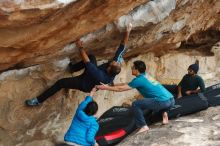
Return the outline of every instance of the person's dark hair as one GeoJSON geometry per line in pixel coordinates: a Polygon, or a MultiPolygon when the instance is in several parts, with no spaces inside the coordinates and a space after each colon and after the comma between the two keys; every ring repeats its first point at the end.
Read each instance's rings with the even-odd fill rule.
{"type": "Polygon", "coordinates": [[[88,116],[92,116],[93,115],[97,112],[98,108],[98,104],[94,101],[90,101],[92,102],[89,102],[84,110],[84,111],[88,116]]]}
{"type": "Polygon", "coordinates": [[[112,76],[118,75],[121,71],[121,66],[119,65],[110,65],[109,75],[110,74],[112,76]]]}
{"type": "Polygon", "coordinates": [[[135,69],[137,69],[140,73],[144,73],[146,70],[146,66],[144,62],[139,60],[133,62],[135,69]]]}

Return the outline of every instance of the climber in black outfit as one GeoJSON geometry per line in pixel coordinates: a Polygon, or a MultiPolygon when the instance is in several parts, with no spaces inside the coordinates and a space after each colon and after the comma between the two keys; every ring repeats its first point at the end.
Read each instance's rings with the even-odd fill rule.
{"type": "Polygon", "coordinates": [[[90,92],[95,85],[99,85],[101,83],[107,84],[112,83],[116,75],[120,73],[121,69],[121,65],[120,64],[123,60],[122,56],[125,50],[125,47],[128,41],[129,36],[132,26],[131,22],[127,27],[127,30],[114,57],[112,61],[103,64],[99,66],[97,66],[97,64],[95,56],[91,55],[88,56],[84,49],[83,50],[82,41],[78,40],[76,43],[76,45],[79,50],[82,60],[81,62],[74,64],[70,63],[69,66],[72,71],[77,71],[82,69],[85,68],[85,69],[84,73],[78,76],[74,77],[64,78],[59,80],[52,86],[36,98],[29,99],[25,101],[26,105],[31,106],[39,105],[43,102],[61,89],[63,88],[68,89],[77,89],[84,92],[90,92]]]}

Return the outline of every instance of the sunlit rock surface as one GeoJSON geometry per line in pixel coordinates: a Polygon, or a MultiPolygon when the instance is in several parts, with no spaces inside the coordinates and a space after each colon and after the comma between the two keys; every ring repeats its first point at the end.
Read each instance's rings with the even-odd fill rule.
{"type": "Polygon", "coordinates": [[[116,146],[147,146],[145,145],[152,146],[177,146],[175,145],[182,146],[219,146],[220,144],[220,117],[219,115],[220,107],[216,107],[214,108],[210,108],[206,110],[190,116],[182,117],[179,118],[174,120],[171,120],[169,124],[165,126],[161,126],[161,124],[157,124],[153,125],[148,133],[144,133],[137,135],[130,136],[128,137],[119,144],[116,146]]]}
{"type": "MultiPolygon", "coordinates": [[[[0,56],[1,60],[0,69],[1,70],[7,69],[11,67],[19,68],[23,66],[28,66],[39,63],[46,62],[50,59],[54,59],[59,58],[65,56],[69,56],[73,54],[64,54],[59,52],[65,45],[88,33],[92,32],[119,18],[120,16],[125,14],[137,6],[143,3],[147,2],[147,0],[129,0],[125,1],[111,0],[106,1],[98,0],[81,0],[69,4],[64,7],[45,9],[38,9],[37,6],[38,3],[33,1],[33,4],[37,5],[35,9],[19,9],[12,12],[1,10],[0,33],[0,56]]],[[[43,1],[39,1],[39,3],[43,3],[43,1]]]]}
{"type": "Polygon", "coordinates": [[[1,0],[0,5],[2,11],[7,12],[13,12],[19,10],[36,9],[42,9],[55,8],[62,7],[72,2],[78,1],[76,0],[1,0]]]}
{"type": "MultiPolygon", "coordinates": [[[[220,36],[219,29],[220,31],[219,13],[220,1],[216,0],[156,0],[152,1],[146,0],[128,0],[124,1],[112,0],[105,1],[99,0],[30,0],[26,1],[18,0],[1,0],[0,5],[0,120],[0,145],[7,146],[24,146],[35,145],[50,146],[63,141],[64,134],[68,128],[75,111],[78,105],[83,99],[86,94],[75,90],[62,90],[49,99],[41,106],[31,108],[24,106],[24,100],[38,95],[55,83],[58,79],[77,75],[78,73],[71,75],[65,71],[70,60],[76,61],[80,60],[77,49],[73,41],[80,37],[85,43],[84,45],[87,51],[96,55],[99,60],[105,59],[106,60],[112,57],[121,39],[127,23],[132,22],[134,26],[128,44],[122,71],[117,77],[115,82],[128,82],[133,78],[130,69],[134,60],[140,59],[146,62],[147,66],[147,72],[158,80],[163,83],[178,83],[187,71],[188,66],[193,63],[197,58],[200,62],[200,69],[199,73],[205,80],[206,85],[211,85],[220,82],[220,51],[219,44],[220,36]]],[[[138,136],[129,137],[122,145],[148,145],[156,146],[167,145],[193,146],[200,143],[202,146],[219,144],[219,119],[218,115],[220,108],[211,108],[198,114],[171,121],[170,125],[163,127],[155,126],[151,132],[138,136]],[[195,130],[199,128],[202,132],[196,135],[195,130]],[[205,130],[207,130],[209,135],[206,135],[205,130]],[[193,140],[189,139],[192,134],[193,140]],[[156,137],[157,133],[160,138],[156,137]]],[[[139,94],[134,89],[133,91],[117,93],[106,91],[99,91],[95,98],[99,105],[98,117],[106,110],[114,105],[120,105],[124,102],[127,102],[139,94]]]]}
{"type": "MultiPolygon", "coordinates": [[[[8,12],[1,9],[0,34],[0,59],[0,70],[6,70],[12,68],[20,68],[46,62],[53,59],[68,57],[77,57],[74,45],[66,45],[80,37],[85,36],[86,46],[90,52],[95,54],[100,57],[111,57],[120,40],[119,31],[122,31],[126,24],[130,21],[134,23],[134,29],[128,46],[129,50],[126,56],[128,58],[143,52],[156,51],[158,56],[167,52],[167,51],[179,48],[197,49],[201,49],[209,52],[211,48],[219,39],[219,21],[218,16],[220,2],[217,0],[209,0],[205,1],[195,0],[175,1],[161,0],[149,1],[145,0],[127,1],[118,1],[114,0],[106,2],[89,0],[87,1],[82,0],[73,2],[68,5],[57,8],[46,9],[40,9],[36,8],[43,2],[39,2],[35,9],[19,9],[16,11],[8,12]],[[102,55],[99,54],[102,49],[102,55]]],[[[45,5],[49,3],[45,1],[45,5]]]]}
{"type": "MultiPolygon", "coordinates": [[[[24,106],[24,100],[38,95],[53,84],[57,79],[64,77],[70,77],[71,74],[64,72],[69,61],[70,60],[66,59],[61,61],[55,62],[49,64],[41,65],[19,70],[14,70],[5,72],[0,75],[1,82],[0,91],[0,138],[2,144],[11,146],[17,144],[26,145],[30,144],[45,143],[58,143],[63,141],[64,134],[68,128],[77,106],[82,101],[86,94],[75,90],[62,90],[50,98],[40,106],[31,108],[24,106]],[[10,136],[14,140],[7,141],[10,136]]],[[[220,80],[214,75],[219,66],[215,63],[216,56],[208,57],[196,56],[192,57],[188,54],[193,54],[194,52],[167,54],[160,57],[160,58],[151,53],[133,58],[123,66],[122,72],[117,77],[115,82],[128,82],[133,78],[130,69],[134,60],[140,59],[146,62],[147,66],[147,72],[163,83],[178,83],[182,77],[187,71],[187,67],[197,59],[199,59],[201,68],[199,73],[206,81],[211,80],[205,84],[210,85],[218,82],[220,80]],[[187,58],[187,62],[182,61],[182,57],[187,58]],[[215,76],[218,80],[217,81],[213,80],[215,76]],[[176,65],[176,63],[182,64],[184,65],[176,65]]],[[[98,116],[114,105],[120,105],[125,102],[128,103],[137,95],[136,89],[131,91],[117,93],[106,91],[99,91],[95,97],[95,99],[99,105],[99,109],[98,116]]],[[[81,72],[72,75],[75,76],[81,72]]]]}

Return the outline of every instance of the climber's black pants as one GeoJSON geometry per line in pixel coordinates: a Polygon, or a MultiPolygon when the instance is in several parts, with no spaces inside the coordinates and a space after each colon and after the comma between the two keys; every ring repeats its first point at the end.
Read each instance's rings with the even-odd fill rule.
{"type": "MultiPolygon", "coordinates": [[[[90,89],[85,89],[83,86],[84,82],[87,82],[85,81],[83,76],[84,76],[86,72],[86,69],[83,74],[79,76],[74,77],[64,78],[59,80],[53,85],[48,89],[36,98],[41,103],[43,102],[50,97],[63,88],[68,89],[77,89],[84,92],[90,92],[90,89]]],[[[81,61],[73,65],[70,66],[76,71],[83,69],[85,66],[85,64],[81,61]]],[[[91,55],[89,55],[90,62],[95,64],[96,66],[97,64],[95,56],[91,55]]]]}

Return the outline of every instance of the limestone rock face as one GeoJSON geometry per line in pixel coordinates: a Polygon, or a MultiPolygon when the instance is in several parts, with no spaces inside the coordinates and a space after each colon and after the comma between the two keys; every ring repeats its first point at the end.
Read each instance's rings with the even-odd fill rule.
{"type": "Polygon", "coordinates": [[[216,43],[212,48],[212,53],[213,51],[216,55],[216,59],[214,60],[216,60],[217,68],[216,72],[217,76],[220,76],[220,72],[219,68],[220,62],[220,56],[219,58],[220,54],[220,42],[216,43]]]}
{"type": "Polygon", "coordinates": [[[134,25],[134,29],[128,46],[129,50],[125,57],[129,58],[140,53],[154,51],[158,55],[165,54],[167,51],[179,48],[186,49],[201,49],[205,52],[209,52],[211,48],[219,39],[219,8],[220,2],[217,0],[206,0],[208,1],[192,0],[179,1],[171,0],[159,0],[153,1],[143,0],[111,1],[91,0],[71,1],[64,1],[67,3],[62,3],[62,1],[29,1],[25,2],[15,1],[0,1],[0,11],[1,16],[0,27],[0,70],[5,70],[13,68],[21,68],[46,62],[54,59],[68,57],[76,58],[77,54],[73,44],[67,45],[78,38],[82,37],[88,50],[101,58],[107,58],[111,57],[120,40],[119,31],[123,31],[126,24],[131,21],[134,25]]]}
{"type": "Polygon", "coordinates": [[[181,117],[181,118],[174,120],[171,121],[169,125],[164,126],[158,125],[160,124],[153,125],[151,130],[147,133],[144,133],[137,135],[130,136],[123,141],[117,146],[147,146],[145,145],[154,146],[173,146],[177,145],[182,146],[208,146],[206,145],[219,146],[220,144],[220,140],[219,142],[220,136],[220,126],[219,128],[220,121],[220,117],[218,113],[220,109],[219,107],[215,107],[217,108],[210,108],[205,111],[195,114],[192,116],[181,117]]]}
{"type": "MultiPolygon", "coordinates": [[[[146,62],[147,68],[147,72],[162,83],[178,83],[187,71],[188,66],[193,63],[197,58],[200,62],[200,69],[199,74],[205,79],[206,85],[210,85],[219,82],[220,78],[220,50],[219,46],[220,34],[219,8],[220,4],[220,0],[155,0],[153,1],[145,0],[36,0],[0,0],[0,7],[0,118],[0,145],[7,146],[39,145],[46,146],[51,146],[63,141],[64,134],[69,127],[73,116],[78,105],[84,98],[86,94],[82,92],[74,90],[62,90],[50,98],[42,106],[30,108],[24,105],[24,100],[37,96],[52,85],[61,78],[75,76],[82,72],[71,74],[66,71],[67,66],[71,59],[75,61],[80,60],[78,52],[74,42],[77,38],[81,38],[88,53],[92,53],[96,55],[99,61],[112,58],[128,23],[132,22],[134,27],[131,33],[123,66],[122,71],[115,79],[115,83],[125,82],[129,82],[133,77],[130,69],[134,60],[140,59],[146,62]]],[[[192,135],[190,130],[201,129],[206,126],[210,129],[209,133],[215,137],[206,144],[211,145],[219,139],[219,117],[213,114],[219,113],[219,108],[213,108],[198,115],[194,115],[181,119],[182,121],[172,121],[170,125],[175,125],[174,128],[167,126],[151,132],[150,136],[160,133],[160,136],[167,135],[167,138],[173,140],[173,130],[175,131],[174,141],[166,145],[194,145],[187,136],[192,135]],[[205,122],[205,124],[191,125],[184,131],[187,126],[183,121],[189,122],[191,118],[205,121],[207,117],[216,119],[209,122],[216,126],[211,127],[205,122]],[[179,143],[175,143],[175,138],[179,139],[179,143]],[[172,130],[171,132],[166,133],[167,129],[172,130]],[[188,141],[184,143],[181,139],[188,141]]],[[[118,93],[106,91],[99,91],[95,97],[99,105],[98,117],[106,110],[114,105],[120,105],[124,102],[130,102],[134,97],[139,95],[136,90],[118,93]]],[[[122,145],[140,145],[139,141],[135,142],[136,137],[132,137],[131,140],[122,143],[122,145]]],[[[157,137],[150,137],[150,142],[143,142],[143,145],[153,144],[157,137]]],[[[197,139],[199,143],[207,140],[204,133],[200,135],[203,139],[197,139]]],[[[163,145],[161,140],[156,145],[163,145]]],[[[147,134],[138,138],[148,137],[147,134]]]]}
{"type": "MultiPolygon", "coordinates": [[[[130,10],[143,3],[147,0],[132,0],[124,1],[112,0],[108,1],[96,0],[82,0],[71,3],[64,7],[45,9],[19,9],[15,11],[9,12],[2,10],[1,14],[0,31],[0,51],[1,57],[0,71],[12,67],[21,67],[26,63],[30,65],[36,64],[40,62],[47,62],[51,58],[61,57],[65,54],[59,52],[65,45],[88,33],[92,32],[100,28],[116,19],[122,15],[128,13],[130,10]]],[[[38,5],[43,2],[44,1],[39,1],[38,5]]],[[[45,4],[50,3],[46,1],[45,4]]]]}
{"type": "MultiPolygon", "coordinates": [[[[58,143],[63,141],[63,137],[69,126],[78,104],[82,101],[87,94],[74,90],[62,90],[50,98],[40,106],[31,108],[24,105],[24,100],[38,95],[53,84],[59,79],[65,77],[71,77],[70,73],[64,72],[69,61],[67,58],[66,60],[40,65],[19,70],[14,70],[5,72],[0,75],[0,123],[0,144],[11,146],[18,144],[23,145],[33,144],[34,145],[43,144],[42,146],[58,143]]],[[[134,77],[131,74],[132,61],[141,59],[146,62],[148,73],[163,83],[178,83],[182,77],[187,71],[188,66],[197,59],[199,59],[201,68],[199,74],[205,79],[206,85],[214,84],[219,81],[219,77],[215,75],[216,71],[220,67],[215,63],[216,57],[214,56],[205,57],[200,55],[191,57],[194,52],[187,52],[183,53],[169,53],[160,57],[156,57],[154,54],[150,53],[133,58],[129,61],[123,64],[122,72],[115,78],[115,83],[128,82],[134,77]],[[182,58],[186,58],[188,61],[183,62],[182,58]]],[[[122,92],[99,91],[95,96],[95,100],[98,102],[99,108],[97,116],[100,116],[105,111],[114,105],[120,105],[125,102],[130,103],[135,97],[139,95],[135,89],[130,91],[122,92]]],[[[81,73],[79,71],[71,76],[74,76],[81,73]]],[[[179,124],[174,122],[173,124],[179,124]]]]}

